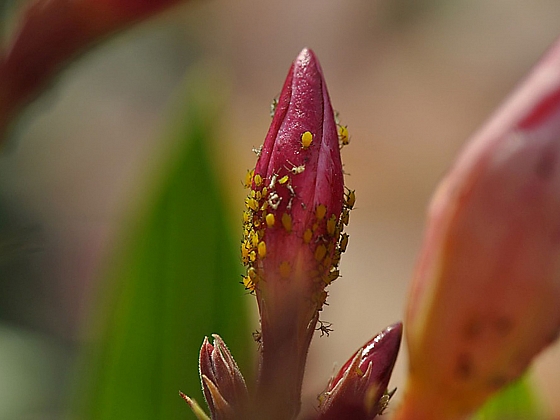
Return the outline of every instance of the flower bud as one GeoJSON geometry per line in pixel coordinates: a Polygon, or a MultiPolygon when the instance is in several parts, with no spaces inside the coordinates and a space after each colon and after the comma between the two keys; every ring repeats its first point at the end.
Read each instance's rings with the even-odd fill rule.
{"type": "Polygon", "coordinates": [[[365,420],[372,420],[385,409],[388,401],[382,401],[382,397],[392,395],[387,392],[388,383],[399,351],[402,333],[402,324],[398,323],[388,327],[368,342],[351,357],[340,370],[338,374],[331,380],[326,391],[321,394],[318,420],[338,420],[342,419],[365,420]]]}
{"type": "Polygon", "coordinates": [[[321,310],[327,295],[325,287],[339,276],[337,267],[341,252],[346,248],[347,236],[341,236],[344,224],[348,222],[348,213],[354,200],[354,192],[349,192],[345,197],[338,131],[322,72],[314,53],[305,48],[292,65],[276,105],[272,123],[260,152],[255,169],[248,173],[246,184],[250,189],[244,216],[244,237],[242,243],[242,258],[248,269],[244,282],[245,286],[256,294],[261,320],[262,332],[259,383],[259,397],[264,406],[276,406],[262,417],[290,419],[297,414],[306,355],[321,310]]]}
{"type": "Polygon", "coordinates": [[[535,355],[557,338],[560,326],[560,42],[558,42],[511,98],[473,138],[439,188],[432,202],[424,243],[413,279],[406,320],[410,363],[409,380],[400,419],[447,418],[462,418],[476,409],[492,394],[524,372],[535,355]]]}
{"type": "Polygon", "coordinates": [[[229,350],[219,335],[213,335],[214,341],[213,345],[205,338],[200,352],[199,363],[200,374],[204,395],[212,415],[212,420],[231,420],[244,418],[248,405],[248,391],[243,377],[238,367],[229,350]]]}

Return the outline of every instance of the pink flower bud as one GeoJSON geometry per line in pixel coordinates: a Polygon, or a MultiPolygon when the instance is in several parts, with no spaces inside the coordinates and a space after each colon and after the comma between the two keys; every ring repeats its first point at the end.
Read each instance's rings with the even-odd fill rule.
{"type": "Polygon", "coordinates": [[[345,364],[330,382],[327,389],[320,397],[321,404],[319,409],[320,413],[316,420],[338,420],[342,419],[365,420],[370,420],[374,418],[384,410],[388,401],[381,401],[385,394],[389,399],[387,388],[400,346],[402,331],[402,324],[398,323],[388,327],[359,349],[345,364]]]}
{"type": "Polygon", "coordinates": [[[214,341],[212,346],[206,337],[200,351],[199,365],[200,373],[204,395],[211,412],[213,420],[232,420],[242,418],[248,407],[248,391],[243,377],[238,367],[229,350],[219,335],[213,335],[214,341]]]}
{"type": "Polygon", "coordinates": [[[340,235],[354,199],[354,192],[349,192],[345,197],[338,131],[322,71],[313,52],[305,48],[292,65],[278,100],[272,123],[263,145],[254,171],[249,172],[246,184],[251,189],[246,201],[242,255],[248,271],[244,282],[247,288],[256,293],[262,325],[262,349],[259,382],[259,397],[264,406],[273,407],[267,418],[292,418],[299,410],[299,398],[306,356],[318,317],[327,296],[325,287],[339,276],[337,267],[341,252],[346,248],[347,236],[340,235]]]}
{"type": "Polygon", "coordinates": [[[492,394],[524,372],[535,355],[557,338],[560,326],[560,42],[557,42],[517,91],[469,143],[433,198],[424,242],[412,284],[406,322],[410,361],[409,380],[400,419],[461,418],[472,412],[492,394]]]}

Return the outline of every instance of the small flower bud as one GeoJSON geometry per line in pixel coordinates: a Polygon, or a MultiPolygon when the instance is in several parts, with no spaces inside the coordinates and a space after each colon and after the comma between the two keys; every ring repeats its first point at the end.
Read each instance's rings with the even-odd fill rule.
{"type": "Polygon", "coordinates": [[[213,334],[214,342],[213,346],[205,337],[200,353],[199,364],[200,374],[204,395],[210,410],[213,420],[227,420],[242,419],[248,405],[248,391],[243,377],[236,363],[221,337],[213,334]]]}
{"type": "Polygon", "coordinates": [[[383,395],[388,395],[387,390],[388,383],[399,351],[402,333],[402,324],[398,323],[388,327],[368,342],[353,355],[340,370],[338,374],[331,380],[326,391],[321,394],[318,420],[339,420],[343,419],[362,420],[370,420],[374,418],[384,410],[388,401],[382,401],[383,395]]]}
{"type": "Polygon", "coordinates": [[[399,419],[462,418],[469,415],[496,391],[523,373],[535,355],[556,339],[560,328],[560,177],[560,41],[553,48],[516,92],[471,141],[439,188],[432,202],[425,239],[413,279],[406,320],[410,365],[408,386],[399,419]]]}

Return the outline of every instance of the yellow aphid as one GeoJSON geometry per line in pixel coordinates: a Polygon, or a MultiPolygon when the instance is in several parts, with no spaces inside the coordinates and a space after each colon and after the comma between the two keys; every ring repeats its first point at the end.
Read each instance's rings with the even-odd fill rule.
{"type": "Polygon", "coordinates": [[[324,279],[325,283],[328,285],[338,278],[340,275],[339,270],[333,270],[326,275],[324,279]]]}
{"type": "Polygon", "coordinates": [[[241,246],[242,261],[245,265],[246,264],[249,262],[249,245],[247,242],[243,242],[241,246]]]}
{"type": "Polygon", "coordinates": [[[260,241],[262,242],[258,243],[258,254],[260,258],[265,258],[266,256],[266,244],[264,241],[260,241]]]}
{"type": "Polygon", "coordinates": [[[256,287],[256,286],[254,283],[248,276],[244,276],[242,282],[246,290],[249,290],[250,292],[254,292],[256,287]]]}
{"type": "Polygon", "coordinates": [[[283,278],[287,278],[290,276],[291,272],[291,265],[288,261],[284,261],[280,263],[279,268],[280,276],[283,278]]]}
{"type": "Polygon", "coordinates": [[[341,251],[339,250],[335,250],[335,252],[334,252],[331,264],[335,267],[339,264],[341,256],[341,251]]]}
{"type": "Polygon", "coordinates": [[[244,184],[245,188],[249,188],[251,187],[253,178],[254,170],[248,170],[245,177],[245,181],[244,184]]]}
{"type": "Polygon", "coordinates": [[[345,146],[349,144],[349,138],[347,126],[345,126],[339,125],[338,133],[339,139],[339,143],[341,147],[345,146]]]}
{"type": "Polygon", "coordinates": [[[278,180],[279,185],[280,184],[284,184],[289,180],[289,176],[288,175],[286,175],[282,177],[278,180]]]}
{"type": "Polygon", "coordinates": [[[339,251],[341,252],[345,252],[347,248],[349,237],[349,235],[345,233],[344,232],[341,236],[341,238],[339,244],[339,251]]]}
{"type": "Polygon", "coordinates": [[[290,214],[286,213],[285,212],[282,216],[282,224],[284,228],[287,232],[291,232],[292,228],[292,219],[290,214]]]}
{"type": "Polygon", "coordinates": [[[345,225],[347,226],[349,223],[349,219],[350,213],[348,209],[349,208],[344,208],[341,215],[341,222],[345,225]]]}
{"type": "Polygon", "coordinates": [[[266,197],[268,193],[268,191],[267,187],[263,187],[261,191],[262,195],[262,197],[266,197]]]}
{"type": "Polygon", "coordinates": [[[256,255],[255,251],[251,251],[249,254],[249,258],[251,262],[254,262],[256,259],[256,255]]]}
{"type": "Polygon", "coordinates": [[[256,283],[258,282],[259,277],[255,268],[252,267],[248,269],[248,277],[256,283]]]}
{"type": "Polygon", "coordinates": [[[311,241],[313,234],[312,230],[311,229],[307,229],[304,233],[303,235],[303,239],[304,243],[308,243],[311,241]]]}
{"type": "Polygon", "coordinates": [[[336,216],[333,214],[328,220],[326,225],[327,227],[327,234],[330,236],[334,236],[336,229],[337,223],[336,216]]]}
{"type": "Polygon", "coordinates": [[[327,252],[325,245],[321,244],[317,246],[317,247],[314,254],[316,260],[318,261],[322,261],[325,256],[327,252]]]}
{"type": "Polygon", "coordinates": [[[352,209],[354,207],[356,198],[355,195],[355,190],[348,190],[348,192],[345,196],[344,199],[344,203],[347,208],[348,206],[348,209],[352,209]]]}
{"type": "Polygon", "coordinates": [[[268,227],[273,227],[275,223],[275,218],[274,214],[270,213],[266,215],[265,219],[268,227]]]}
{"type": "Polygon", "coordinates": [[[249,197],[245,200],[245,201],[248,208],[254,211],[257,211],[259,207],[258,201],[253,198],[249,197]]]}
{"type": "Polygon", "coordinates": [[[319,204],[316,209],[316,216],[317,220],[321,220],[325,217],[327,209],[325,205],[321,204],[319,204]]]}
{"type": "Polygon", "coordinates": [[[257,247],[257,246],[259,242],[259,238],[257,233],[256,232],[252,232],[251,238],[253,247],[257,247]]]}
{"type": "Polygon", "coordinates": [[[255,174],[257,175],[254,175],[253,179],[256,186],[260,186],[261,185],[263,180],[261,175],[259,174],[255,174]]]}
{"type": "Polygon", "coordinates": [[[244,211],[243,214],[243,222],[245,223],[249,223],[251,219],[251,213],[248,211],[244,211]]]}
{"type": "Polygon", "coordinates": [[[303,149],[305,149],[309,148],[312,143],[313,139],[313,135],[311,132],[307,131],[303,133],[301,137],[301,141],[303,149]]]}

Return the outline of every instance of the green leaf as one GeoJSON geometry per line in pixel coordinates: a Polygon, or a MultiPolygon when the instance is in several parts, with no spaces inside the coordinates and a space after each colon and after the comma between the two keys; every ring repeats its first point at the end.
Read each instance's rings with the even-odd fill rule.
{"type": "Polygon", "coordinates": [[[531,388],[530,382],[526,376],[508,386],[487,402],[479,411],[473,420],[519,420],[530,419],[534,420],[543,419],[544,415],[539,403],[531,388]]]}
{"type": "Polygon", "coordinates": [[[250,338],[246,309],[250,301],[239,282],[242,271],[238,248],[229,228],[230,212],[220,192],[217,174],[212,165],[215,161],[212,146],[216,128],[219,124],[217,103],[223,103],[220,85],[197,75],[191,75],[186,92],[187,105],[176,134],[179,140],[170,160],[164,166],[165,174],[117,257],[106,280],[96,318],[102,318],[101,339],[86,356],[80,374],[85,387],[79,387],[78,419],[103,420],[143,420],[193,418],[190,408],[179,396],[179,389],[199,401],[204,401],[198,376],[198,353],[205,335],[218,333],[223,337],[242,369],[248,366],[250,338]]]}

